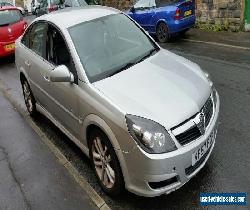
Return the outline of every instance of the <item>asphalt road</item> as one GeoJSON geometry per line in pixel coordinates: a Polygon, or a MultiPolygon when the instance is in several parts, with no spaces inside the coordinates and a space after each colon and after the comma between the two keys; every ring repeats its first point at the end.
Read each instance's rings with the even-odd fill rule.
{"type": "MultiPolygon", "coordinates": [[[[199,196],[200,192],[247,192],[249,196],[250,188],[250,135],[249,131],[250,121],[250,51],[238,50],[229,48],[217,47],[211,45],[186,42],[177,39],[161,46],[198,63],[205,71],[210,73],[221,98],[220,124],[215,148],[205,167],[193,179],[180,189],[170,194],[154,198],[145,198],[134,195],[128,192],[124,192],[120,197],[114,199],[107,196],[103,193],[97,183],[96,179],[90,166],[90,162],[78,148],[50,122],[41,116],[36,122],[44,131],[49,138],[65,155],[88,181],[92,186],[104,199],[109,206],[114,209],[158,209],[202,209],[199,205],[199,196]]],[[[0,84],[4,85],[20,105],[24,107],[20,86],[16,69],[14,63],[14,57],[4,59],[0,60],[0,84]]],[[[244,207],[230,206],[214,206],[210,209],[250,209],[246,206],[244,207]]]]}

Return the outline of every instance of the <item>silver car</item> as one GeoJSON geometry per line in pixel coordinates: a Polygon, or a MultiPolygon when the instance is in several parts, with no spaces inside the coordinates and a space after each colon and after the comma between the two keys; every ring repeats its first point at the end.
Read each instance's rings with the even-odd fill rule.
{"type": "Polygon", "coordinates": [[[42,113],[56,125],[77,145],[89,156],[99,183],[104,191],[111,195],[117,195],[125,188],[131,192],[140,195],[150,197],[172,192],[182,186],[198,173],[205,164],[214,148],[217,131],[219,108],[219,97],[207,73],[203,72],[199,66],[186,59],[161,48],[140,26],[120,11],[105,7],[94,6],[83,8],[62,10],[36,19],[28,28],[23,37],[16,42],[16,65],[19,71],[25,102],[30,115],[35,117],[38,112],[42,113]]]}

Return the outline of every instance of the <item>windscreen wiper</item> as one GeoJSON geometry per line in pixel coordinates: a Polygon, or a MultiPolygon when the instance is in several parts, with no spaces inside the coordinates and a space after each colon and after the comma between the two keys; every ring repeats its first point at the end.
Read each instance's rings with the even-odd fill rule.
{"type": "Polygon", "coordinates": [[[116,71],[110,74],[109,77],[115,76],[114,75],[119,73],[137,64],[141,62],[152,55],[154,53],[158,51],[155,47],[154,49],[150,50],[149,52],[137,61],[135,62],[130,62],[125,65],[124,66],[120,68],[116,71]]]}
{"type": "Polygon", "coordinates": [[[0,24],[0,27],[4,27],[10,25],[10,23],[6,23],[4,24],[0,24]]]}
{"type": "Polygon", "coordinates": [[[159,51],[155,48],[154,48],[151,50],[144,56],[135,63],[139,63],[143,61],[147,58],[149,57],[156,52],[157,52],[159,51]]]}
{"type": "Polygon", "coordinates": [[[128,63],[114,72],[109,75],[109,77],[115,76],[114,75],[119,73],[131,67],[137,63],[138,62],[130,62],[128,63]]]}

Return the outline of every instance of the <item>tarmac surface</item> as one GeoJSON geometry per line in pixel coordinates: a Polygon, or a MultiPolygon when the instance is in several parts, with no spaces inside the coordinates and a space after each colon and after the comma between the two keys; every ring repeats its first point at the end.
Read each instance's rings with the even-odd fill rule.
{"type": "Polygon", "coordinates": [[[24,120],[16,111],[8,101],[4,98],[2,93],[0,91],[0,176],[0,209],[6,210],[23,209],[49,209],[53,210],[58,209],[66,210],[73,209],[81,209],[92,210],[96,209],[86,194],[68,173],[64,167],[57,161],[55,157],[41,141],[35,132],[28,126],[24,120]]]}

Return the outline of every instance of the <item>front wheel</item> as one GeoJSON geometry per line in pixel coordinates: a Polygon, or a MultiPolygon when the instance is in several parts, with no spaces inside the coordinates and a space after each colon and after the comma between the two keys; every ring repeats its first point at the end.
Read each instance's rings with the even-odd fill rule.
{"type": "Polygon", "coordinates": [[[166,24],[162,22],[163,23],[160,23],[157,27],[156,35],[159,42],[164,43],[168,41],[170,36],[169,37],[168,28],[166,24]]]}
{"type": "Polygon", "coordinates": [[[120,194],[124,188],[124,182],[123,177],[119,163],[119,162],[116,155],[114,150],[109,140],[105,134],[100,130],[99,129],[95,129],[91,132],[90,137],[90,159],[99,183],[103,190],[108,194],[112,196],[116,196],[120,194]]]}
{"type": "Polygon", "coordinates": [[[23,94],[26,107],[31,117],[35,117],[37,113],[36,106],[36,104],[35,99],[28,83],[26,79],[22,79],[21,82],[22,87],[23,91],[23,94]]]}

